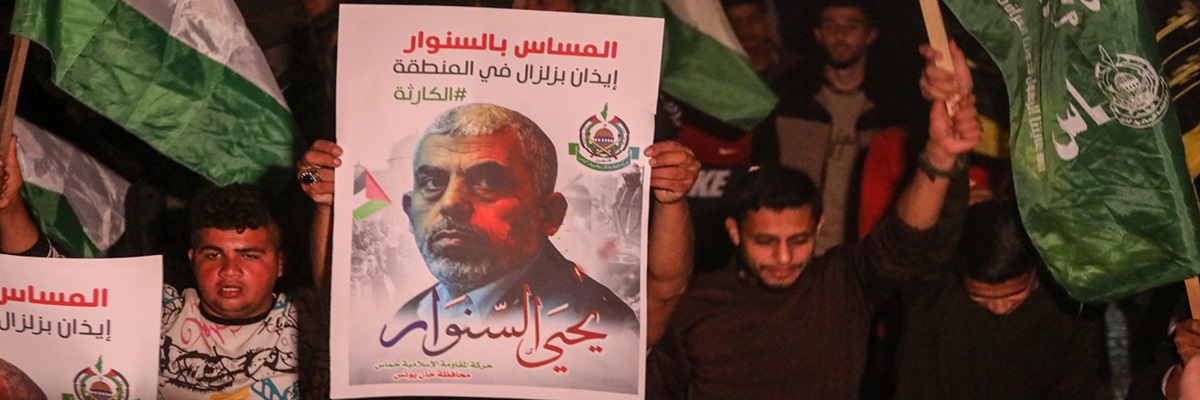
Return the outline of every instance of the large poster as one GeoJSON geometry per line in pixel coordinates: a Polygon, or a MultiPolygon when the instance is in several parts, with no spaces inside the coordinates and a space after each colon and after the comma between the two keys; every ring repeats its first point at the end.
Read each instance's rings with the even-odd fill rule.
{"type": "Polygon", "coordinates": [[[641,151],[652,142],[662,40],[662,21],[657,19],[499,9],[403,6],[343,5],[340,14],[336,136],[345,151],[337,175],[332,278],[331,385],[334,397],[425,395],[531,398],[642,398],[645,315],[644,305],[649,165],[641,151]]]}
{"type": "Polygon", "coordinates": [[[159,256],[117,259],[54,259],[0,255],[0,340],[0,398],[7,389],[12,398],[29,399],[102,399],[123,400],[156,398],[162,285],[161,260],[159,256]]]}

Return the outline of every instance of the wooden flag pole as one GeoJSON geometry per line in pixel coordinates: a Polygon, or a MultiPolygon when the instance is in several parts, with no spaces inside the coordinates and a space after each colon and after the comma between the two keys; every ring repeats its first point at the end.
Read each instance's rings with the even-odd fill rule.
{"type": "Polygon", "coordinates": [[[1193,319],[1200,319],[1200,280],[1196,277],[1192,277],[1185,280],[1185,283],[1190,309],[1193,319]]]}
{"type": "MultiPolygon", "coordinates": [[[[939,52],[940,56],[936,61],[936,65],[940,68],[953,73],[955,70],[951,57],[949,46],[949,41],[946,33],[942,16],[938,0],[920,0],[920,4],[930,46],[939,52]]],[[[957,107],[957,98],[949,100],[944,104],[948,115],[953,116],[957,107]]]]}
{"type": "Polygon", "coordinates": [[[29,44],[29,39],[21,36],[15,36],[14,38],[9,67],[4,87],[3,96],[0,100],[0,156],[7,154],[9,141],[12,134],[18,97],[23,75],[29,44]]]}
{"type": "Polygon", "coordinates": [[[931,47],[936,50],[941,54],[936,63],[938,67],[953,72],[954,68],[949,49],[948,40],[939,4],[937,0],[920,0],[920,4],[927,33],[931,47]]]}

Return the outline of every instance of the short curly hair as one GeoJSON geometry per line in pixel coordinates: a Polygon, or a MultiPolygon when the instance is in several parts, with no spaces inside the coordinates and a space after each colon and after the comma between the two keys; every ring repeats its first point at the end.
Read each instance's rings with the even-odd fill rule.
{"type": "Polygon", "coordinates": [[[191,241],[193,246],[199,244],[199,230],[210,228],[221,230],[235,230],[240,233],[247,229],[271,228],[271,240],[276,249],[281,249],[280,236],[276,220],[273,216],[269,201],[260,187],[248,184],[235,184],[223,187],[213,187],[200,191],[193,199],[190,206],[189,219],[191,226],[191,241]]]}

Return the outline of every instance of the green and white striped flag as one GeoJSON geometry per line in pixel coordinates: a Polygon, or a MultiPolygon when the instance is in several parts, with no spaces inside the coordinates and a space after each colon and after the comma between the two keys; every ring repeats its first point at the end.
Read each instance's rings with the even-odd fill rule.
{"type": "Polygon", "coordinates": [[[577,4],[581,12],[665,18],[661,86],[663,91],[695,108],[734,126],[744,129],[751,129],[766,118],[778,100],[750,63],[731,27],[718,0],[582,0],[577,4]]]}
{"type": "Polygon", "coordinates": [[[229,0],[17,0],[12,33],[30,38],[50,50],[56,66],[52,80],[70,95],[124,127],[162,153],[220,185],[257,180],[268,167],[291,168],[293,135],[291,115],[260,48],[255,43],[234,3],[229,0]]]}
{"type": "Polygon", "coordinates": [[[944,0],[968,31],[985,47],[1002,71],[1008,88],[1011,110],[1013,173],[1017,197],[1025,226],[1053,275],[1074,298],[1084,301],[1108,301],[1163,284],[1179,281],[1200,273],[1200,219],[1195,192],[1186,167],[1177,119],[1168,92],[1145,4],[1140,1],[944,0]]]}
{"type": "Polygon", "coordinates": [[[38,227],[68,256],[89,258],[102,256],[125,232],[125,200],[130,184],[121,177],[79,149],[23,119],[17,118],[14,122],[13,132],[19,138],[18,157],[25,183],[22,193],[38,227]]]}

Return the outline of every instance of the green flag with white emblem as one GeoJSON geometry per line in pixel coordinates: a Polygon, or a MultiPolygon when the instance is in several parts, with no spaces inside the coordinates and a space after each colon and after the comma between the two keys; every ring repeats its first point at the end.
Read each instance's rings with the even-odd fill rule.
{"type": "Polygon", "coordinates": [[[1011,111],[1013,171],[1018,201],[1027,230],[1053,274],[1074,298],[1084,301],[1106,301],[1196,275],[1200,270],[1197,200],[1187,170],[1178,126],[1144,4],[1134,0],[1085,0],[1063,1],[1015,0],[944,0],[966,29],[983,45],[1000,67],[1006,80],[1011,111]]]}

